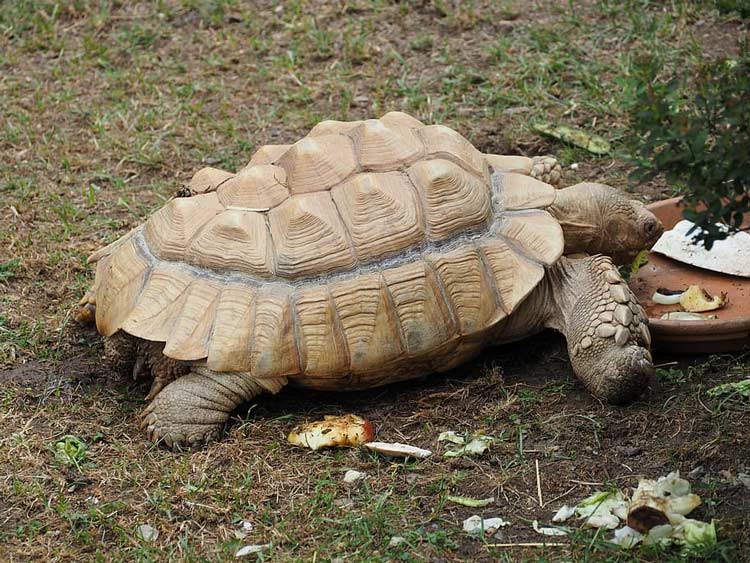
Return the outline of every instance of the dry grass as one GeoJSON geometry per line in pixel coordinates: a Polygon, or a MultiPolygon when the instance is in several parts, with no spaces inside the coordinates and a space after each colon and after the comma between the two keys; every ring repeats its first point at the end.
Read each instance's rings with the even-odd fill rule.
{"type": "MultiPolygon", "coordinates": [[[[390,2],[386,1],[251,3],[191,0],[144,3],[27,0],[0,3],[0,365],[0,549],[6,560],[229,560],[244,543],[271,543],[263,558],[282,561],[481,560],[667,561],[679,553],[619,552],[588,531],[579,531],[560,548],[495,549],[461,532],[461,521],[474,512],[513,520],[502,542],[538,542],[529,521],[549,519],[561,502],[580,499],[597,488],[634,485],[639,474],[651,476],[703,466],[703,477],[694,479],[705,502],[698,517],[718,517],[725,544],[703,559],[738,561],[750,547],[747,491],[734,476],[750,470],[746,405],[707,398],[705,388],[749,374],[748,356],[703,358],[662,374],[663,389],[647,400],[625,408],[604,407],[589,397],[572,378],[560,339],[549,334],[515,350],[491,351],[481,361],[443,377],[347,396],[287,392],[243,408],[229,426],[226,439],[201,451],[175,454],[150,446],[137,427],[145,389],[108,374],[96,334],[71,324],[72,306],[91,281],[85,255],[142,221],[203,164],[235,169],[261,144],[292,141],[322,118],[353,119],[400,108],[426,121],[452,124],[485,151],[530,154],[555,152],[567,166],[565,182],[593,179],[624,187],[628,167],[620,158],[601,158],[539,138],[529,128],[534,120],[569,123],[603,135],[616,144],[627,132],[621,98],[630,62],[639,49],[658,50],[669,63],[687,68],[706,55],[724,51],[748,26],[735,18],[690,2],[390,2]],[[395,463],[353,450],[313,453],[288,447],[285,434],[298,422],[348,410],[371,418],[381,439],[405,441],[433,448],[438,455],[423,463],[395,463]],[[500,438],[488,455],[477,460],[443,460],[436,436],[443,430],[483,430],[500,438]],[[80,468],[65,468],[48,448],[66,433],[87,441],[87,456],[80,468]],[[497,498],[495,505],[476,511],[444,502],[447,494],[497,498]],[[349,489],[340,480],[347,467],[367,472],[365,484],[349,489]],[[155,542],[141,540],[136,527],[147,522],[160,532],[155,542]],[[247,538],[236,538],[236,523],[245,518],[254,524],[247,538]],[[539,461],[544,508],[538,503],[535,461],[539,461]],[[400,547],[386,547],[393,534],[407,539],[400,547]]],[[[634,189],[646,200],[670,193],[662,182],[634,189]]]]}

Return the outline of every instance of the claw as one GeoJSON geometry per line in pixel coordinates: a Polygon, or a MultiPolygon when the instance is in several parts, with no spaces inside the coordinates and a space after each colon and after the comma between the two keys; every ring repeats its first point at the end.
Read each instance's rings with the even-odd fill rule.
{"type": "Polygon", "coordinates": [[[152,384],[149,392],[145,399],[147,401],[151,401],[159,394],[166,384],[165,380],[159,378],[155,378],[152,384]]]}

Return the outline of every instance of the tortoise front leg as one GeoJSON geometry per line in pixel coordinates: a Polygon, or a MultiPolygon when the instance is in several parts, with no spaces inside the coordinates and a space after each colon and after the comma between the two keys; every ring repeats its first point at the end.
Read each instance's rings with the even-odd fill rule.
{"type": "Polygon", "coordinates": [[[645,313],[609,258],[596,256],[578,260],[562,258],[549,272],[550,293],[554,307],[546,325],[565,333],[573,369],[592,394],[611,403],[623,403],[634,399],[648,387],[655,372],[649,350],[651,341],[645,313]]]}
{"type": "Polygon", "coordinates": [[[189,374],[176,379],[164,387],[153,399],[143,412],[142,428],[146,429],[149,436],[154,442],[163,442],[169,447],[191,446],[196,447],[218,438],[232,411],[238,406],[264,391],[277,392],[287,381],[283,378],[260,380],[252,378],[248,372],[232,372],[220,373],[197,366],[193,366],[189,374]]]}

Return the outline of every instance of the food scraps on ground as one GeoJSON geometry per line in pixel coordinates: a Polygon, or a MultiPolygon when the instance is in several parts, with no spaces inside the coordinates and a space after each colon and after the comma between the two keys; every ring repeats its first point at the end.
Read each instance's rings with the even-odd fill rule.
{"type": "Polygon", "coordinates": [[[369,442],[363,445],[373,451],[380,454],[392,457],[410,457],[418,459],[424,459],[432,455],[432,451],[405,444],[399,443],[369,442]]]}
{"type": "Polygon", "coordinates": [[[444,431],[438,437],[438,441],[442,442],[446,442],[446,450],[443,455],[450,458],[465,456],[477,456],[483,454],[489,449],[490,445],[495,439],[494,437],[481,434],[476,434],[472,436],[460,435],[453,431],[444,431]]]}
{"type": "Polygon", "coordinates": [[[722,293],[718,296],[712,296],[707,293],[705,289],[697,285],[692,285],[680,296],[680,304],[685,311],[694,313],[715,310],[724,306],[727,302],[727,293],[722,293]]]}
{"type": "Polygon", "coordinates": [[[325,416],[323,421],[318,421],[299,425],[292,430],[287,438],[289,443],[314,450],[326,447],[336,447],[357,446],[370,441],[374,438],[374,431],[370,422],[354,414],[347,414],[339,416],[325,416]]]}
{"type": "Polygon", "coordinates": [[[538,522],[539,521],[535,520],[531,523],[533,528],[537,533],[548,536],[566,536],[571,531],[565,528],[555,527],[540,527],[538,522]]]}
{"type": "Polygon", "coordinates": [[[706,315],[698,313],[693,313],[681,311],[676,311],[663,314],[660,318],[663,320],[688,321],[698,321],[713,320],[717,319],[717,316],[713,314],[711,315],[706,315]]]}
{"type": "Polygon", "coordinates": [[[658,288],[652,296],[652,302],[663,305],[674,305],[679,304],[681,296],[686,290],[672,290],[664,288],[658,288]]]}
{"type": "Polygon", "coordinates": [[[510,522],[506,521],[502,518],[498,517],[488,518],[484,518],[478,515],[474,515],[463,521],[463,530],[468,533],[473,534],[480,534],[483,532],[486,534],[491,534],[501,527],[510,526],[510,522]]]}
{"type": "MultiPolygon", "coordinates": [[[[585,518],[585,526],[616,530],[611,541],[623,547],[630,548],[640,543],[646,545],[658,543],[666,544],[673,543],[681,546],[687,552],[699,547],[713,545],[717,540],[714,520],[708,523],[685,517],[701,503],[700,497],[692,493],[689,482],[681,478],[679,472],[673,472],[656,480],[641,479],[629,499],[622,492],[599,491],[580,502],[574,509],[580,518],[585,518]]],[[[552,521],[561,522],[572,517],[571,507],[563,506],[555,514],[552,521]]],[[[534,529],[541,533],[539,526],[535,521],[534,529]]]]}

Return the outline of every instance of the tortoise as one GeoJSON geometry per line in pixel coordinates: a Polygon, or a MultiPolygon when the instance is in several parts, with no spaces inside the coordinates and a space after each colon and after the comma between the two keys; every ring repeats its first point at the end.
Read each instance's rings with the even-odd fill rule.
{"type": "Polygon", "coordinates": [[[173,198],[143,224],[89,257],[97,265],[93,293],[87,298],[108,356],[118,365],[132,366],[134,375],[152,375],[153,381],[141,422],[151,439],[173,446],[197,446],[218,437],[234,408],[263,392],[276,393],[286,385],[323,390],[360,390],[453,368],[475,356],[486,346],[516,341],[550,327],[565,335],[574,372],[592,394],[612,403],[630,402],[645,389],[653,373],[647,317],[607,255],[625,256],[652,245],[662,232],[661,223],[639,202],[629,200],[613,188],[588,182],[559,190],[536,177],[560,172],[552,160],[483,154],[459,133],[443,125],[426,125],[405,113],[391,112],[378,119],[348,122],[323,121],[293,145],[264,145],[237,174],[206,167],[196,173],[181,197],[173,198]],[[572,253],[596,254],[576,260],[563,255],[572,253]]]}

